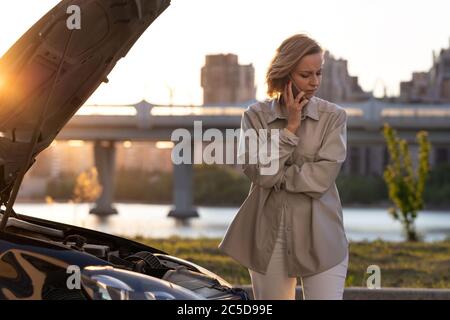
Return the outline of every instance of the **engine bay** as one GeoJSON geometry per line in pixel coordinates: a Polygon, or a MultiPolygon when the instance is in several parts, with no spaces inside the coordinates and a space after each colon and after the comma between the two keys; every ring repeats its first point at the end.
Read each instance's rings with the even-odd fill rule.
{"type": "Polygon", "coordinates": [[[94,256],[117,268],[135,272],[170,282],[190,290],[207,299],[241,299],[246,297],[246,293],[241,289],[233,289],[229,283],[213,273],[195,264],[168,254],[159,250],[132,241],[85,229],[63,225],[59,229],[57,223],[48,222],[51,226],[44,223],[36,223],[33,218],[28,217],[24,219],[14,218],[9,219],[5,231],[17,235],[42,241],[94,256]]]}

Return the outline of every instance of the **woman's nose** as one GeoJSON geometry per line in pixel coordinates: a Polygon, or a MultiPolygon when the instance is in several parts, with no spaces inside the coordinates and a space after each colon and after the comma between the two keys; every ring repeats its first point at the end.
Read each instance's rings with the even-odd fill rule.
{"type": "Polygon", "coordinates": [[[315,74],[312,78],[311,82],[310,83],[311,86],[318,86],[319,84],[319,77],[316,75],[315,74]]]}

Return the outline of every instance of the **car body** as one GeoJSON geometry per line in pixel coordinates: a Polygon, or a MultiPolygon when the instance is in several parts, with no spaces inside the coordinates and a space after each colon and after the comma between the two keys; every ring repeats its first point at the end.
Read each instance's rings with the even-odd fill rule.
{"type": "Polygon", "coordinates": [[[0,232],[0,299],[152,299],[247,299],[247,295],[242,289],[234,288],[222,278],[195,264],[169,255],[157,249],[123,238],[95,231],[18,214],[18,218],[10,218],[5,232],[0,232]]]}
{"type": "Polygon", "coordinates": [[[108,234],[15,213],[13,207],[23,176],[33,164],[37,155],[49,146],[63,127],[102,82],[107,81],[107,75],[157,17],[170,5],[170,0],[63,0],[26,32],[0,60],[0,181],[0,200],[2,208],[0,212],[0,299],[28,300],[33,299],[134,299],[155,300],[178,299],[248,299],[246,292],[238,288],[234,288],[222,278],[195,264],[142,244],[108,234]],[[70,28],[67,22],[74,5],[81,14],[81,28],[70,28]]]}

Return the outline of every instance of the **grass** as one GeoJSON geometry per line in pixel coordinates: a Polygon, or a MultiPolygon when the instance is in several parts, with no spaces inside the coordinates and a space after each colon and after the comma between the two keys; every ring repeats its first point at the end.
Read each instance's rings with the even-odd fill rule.
{"type": "MultiPolygon", "coordinates": [[[[429,243],[421,242],[387,242],[379,240],[371,242],[350,242],[350,259],[346,282],[346,286],[366,287],[366,281],[370,274],[366,272],[369,265],[378,265],[381,270],[381,287],[435,288],[450,288],[450,240],[429,243]]],[[[177,237],[166,239],[151,239],[138,237],[134,240],[159,249],[176,256],[198,264],[221,276],[230,283],[238,285],[245,284],[250,284],[248,270],[235,261],[218,250],[219,239],[202,238],[198,239],[185,239],[177,237]]]]}

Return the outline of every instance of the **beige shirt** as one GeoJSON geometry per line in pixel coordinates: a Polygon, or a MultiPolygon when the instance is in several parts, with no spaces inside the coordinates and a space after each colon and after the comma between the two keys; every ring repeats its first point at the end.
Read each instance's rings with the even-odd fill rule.
{"type": "Polygon", "coordinates": [[[269,175],[261,173],[261,165],[246,163],[242,165],[244,172],[252,182],[249,193],[229,227],[219,246],[221,250],[248,268],[261,273],[265,273],[274,247],[282,212],[284,211],[286,221],[287,247],[286,252],[289,277],[295,277],[312,275],[326,270],[342,262],[348,252],[348,241],[344,231],[342,210],[335,180],[346,157],[346,124],[347,116],[345,110],[337,105],[313,96],[303,110],[301,125],[296,134],[286,129],[287,117],[285,106],[281,106],[278,99],[267,100],[250,105],[242,116],[241,130],[252,129],[279,129],[279,153],[277,159],[279,166],[277,172],[269,175]]]}

